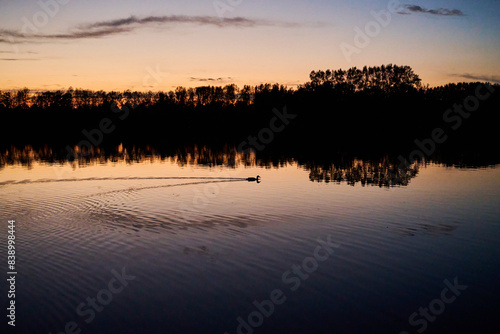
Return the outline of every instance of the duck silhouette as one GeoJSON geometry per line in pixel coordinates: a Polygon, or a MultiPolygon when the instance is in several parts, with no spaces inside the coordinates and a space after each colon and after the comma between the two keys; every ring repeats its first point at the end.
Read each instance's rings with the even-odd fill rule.
{"type": "Polygon", "coordinates": [[[247,178],[247,181],[250,182],[254,182],[261,183],[261,178],[259,175],[256,177],[251,177],[247,178]]]}

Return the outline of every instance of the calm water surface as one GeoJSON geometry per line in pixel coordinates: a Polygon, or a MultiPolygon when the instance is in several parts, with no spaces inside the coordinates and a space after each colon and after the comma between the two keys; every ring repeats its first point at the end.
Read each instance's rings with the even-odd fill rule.
{"type": "MultiPolygon", "coordinates": [[[[152,160],[131,164],[120,161],[76,167],[36,163],[29,168],[17,165],[4,167],[0,172],[0,216],[3,222],[0,232],[1,249],[6,250],[7,220],[16,219],[17,263],[17,333],[61,333],[68,322],[74,321],[83,333],[392,333],[424,331],[428,333],[493,333],[487,326],[498,326],[495,320],[499,310],[500,248],[500,167],[477,169],[460,169],[428,164],[405,187],[350,186],[347,182],[311,182],[309,171],[293,163],[274,168],[248,167],[236,164],[235,168],[180,165],[172,160],[152,160]],[[103,292],[115,275],[113,270],[133,277],[119,293],[103,292]],[[322,252],[324,261],[313,260],[320,240],[329,240],[337,245],[332,254],[322,252]],[[259,312],[254,302],[269,300],[274,290],[281,291],[280,303],[259,312]],[[455,296],[450,289],[444,296],[454,302],[440,303],[442,290],[456,279],[466,287],[455,296]],[[418,314],[409,322],[410,315],[430,306],[436,312],[427,318],[418,314]],[[262,176],[262,183],[249,182],[243,179],[255,175],[262,176]],[[94,312],[87,298],[97,298],[98,305],[94,312]]],[[[4,279],[1,285],[3,295],[7,287],[4,279]]]]}

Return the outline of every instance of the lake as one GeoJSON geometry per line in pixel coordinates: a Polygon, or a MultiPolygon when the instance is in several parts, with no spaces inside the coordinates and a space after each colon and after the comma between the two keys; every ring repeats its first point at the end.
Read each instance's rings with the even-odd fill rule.
{"type": "MultiPolygon", "coordinates": [[[[218,163],[208,163],[198,158],[150,155],[139,159],[117,157],[70,163],[50,162],[35,158],[28,162],[4,157],[0,177],[1,250],[7,250],[7,220],[16,220],[16,333],[420,333],[444,333],[487,332],[488,325],[498,329],[500,262],[500,165],[475,168],[448,167],[432,161],[413,165],[397,183],[386,182],[387,169],[384,163],[355,160],[324,170],[313,165],[290,160],[275,164],[262,164],[253,157],[212,157],[218,163]],[[260,183],[245,180],[258,175],[262,178],[260,183]]],[[[6,280],[1,281],[2,294],[9,289],[6,280]]]]}

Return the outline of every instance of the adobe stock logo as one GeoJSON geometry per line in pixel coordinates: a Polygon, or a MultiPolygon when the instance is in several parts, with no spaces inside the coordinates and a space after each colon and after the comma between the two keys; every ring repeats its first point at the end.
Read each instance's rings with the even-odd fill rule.
{"type": "Polygon", "coordinates": [[[220,1],[222,0],[217,0],[213,2],[214,7],[218,15],[221,19],[224,17],[227,12],[232,12],[234,11],[236,7],[240,6],[243,2],[243,0],[226,0],[220,1]]]}
{"type": "MultiPolygon", "coordinates": [[[[476,87],[475,95],[470,95],[465,98],[461,104],[454,103],[453,109],[451,108],[446,110],[443,115],[443,121],[450,126],[453,131],[457,131],[462,126],[463,122],[469,118],[473,113],[479,110],[481,103],[489,99],[495,90],[490,84],[481,84],[476,87]]],[[[422,140],[416,139],[414,142],[418,148],[410,153],[408,162],[402,154],[397,158],[400,162],[400,168],[408,166],[419,159],[424,160],[426,156],[429,157],[436,152],[437,145],[443,144],[450,138],[444,128],[438,127],[431,132],[429,137],[422,140]]]]}
{"type": "MultiPolygon", "coordinates": [[[[74,148],[67,144],[66,149],[68,153],[66,159],[70,161],[76,159],[80,156],[85,156],[90,155],[94,147],[98,147],[104,142],[105,135],[113,133],[117,127],[115,123],[109,118],[104,118],[100,120],[98,127],[89,130],[85,129],[80,132],[89,140],[81,140],[74,148]]],[[[124,121],[129,116],[130,112],[129,106],[133,110],[137,105],[127,102],[120,108],[116,105],[111,105],[111,110],[115,113],[120,113],[117,120],[124,121]]]]}
{"type": "MultiPolygon", "coordinates": [[[[59,13],[61,6],[67,5],[71,0],[40,0],[36,2],[41,9],[39,10],[32,15],[31,20],[26,17],[22,17],[22,22],[23,24],[19,34],[22,36],[27,34],[31,31],[32,34],[36,34],[40,32],[40,29],[46,26],[50,21],[50,19],[55,17],[59,13]]],[[[20,52],[17,45],[23,42],[16,40],[15,36],[6,36],[14,52],[17,54],[20,52]]]]}
{"type": "MultiPolygon", "coordinates": [[[[113,269],[110,273],[114,276],[108,281],[107,287],[97,292],[96,297],[87,297],[86,301],[79,304],[76,309],[76,313],[86,324],[90,324],[96,317],[96,312],[101,313],[113,300],[114,296],[120,294],[129,285],[129,281],[133,280],[137,277],[126,274],[126,268],[122,268],[121,273],[113,269]]],[[[64,330],[56,333],[57,334],[78,334],[82,333],[82,329],[76,321],[68,321],[65,325],[64,330]]],[[[52,332],[48,333],[52,334],[52,332]]]]}
{"type": "Polygon", "coordinates": [[[22,18],[23,24],[24,22],[21,32],[23,33],[27,33],[29,29],[33,33],[38,33],[40,28],[44,27],[49,23],[50,19],[54,17],[59,13],[60,9],[60,5],[64,5],[68,4],[71,0],[50,0],[44,1],[40,0],[36,2],[42,9],[34,14],[31,21],[25,17],[22,18]]]}
{"type": "Polygon", "coordinates": [[[392,22],[392,15],[396,14],[400,4],[400,0],[390,0],[387,7],[387,10],[382,10],[378,12],[371,11],[371,16],[375,19],[366,23],[363,30],[357,26],[354,27],[355,35],[353,41],[353,45],[344,42],[340,44],[340,48],[344,56],[348,62],[352,62],[352,55],[361,53],[361,50],[367,48],[370,44],[372,39],[376,37],[381,33],[382,29],[387,27],[392,22]]]}
{"type": "MultiPolygon", "coordinates": [[[[317,271],[320,265],[329,259],[341,245],[334,242],[329,234],[326,240],[321,239],[317,239],[317,245],[311,255],[303,259],[300,264],[293,264],[290,269],[284,272],[281,278],[283,283],[291,292],[295,292],[300,288],[301,284],[311,277],[311,275],[317,271]]],[[[254,309],[245,317],[238,316],[237,323],[236,334],[254,334],[259,327],[263,326],[265,319],[270,318],[275,312],[278,306],[282,305],[287,301],[286,291],[278,288],[273,290],[269,293],[269,298],[262,301],[254,300],[252,304],[254,309]]],[[[227,331],[223,334],[229,334],[227,331]]]]}
{"type": "MultiPolygon", "coordinates": [[[[436,321],[437,317],[443,314],[447,305],[454,303],[456,301],[457,297],[461,295],[462,291],[466,290],[468,286],[459,284],[458,277],[455,277],[452,284],[448,279],[444,279],[445,288],[441,292],[440,297],[431,301],[427,307],[420,307],[418,311],[411,314],[408,320],[410,325],[414,327],[420,327],[415,331],[418,333],[422,333],[427,330],[429,321],[431,323],[436,321]]],[[[403,331],[398,334],[409,334],[411,332],[403,331]]]]}
{"type": "Polygon", "coordinates": [[[267,145],[271,143],[275,138],[275,134],[284,131],[286,127],[290,124],[290,121],[295,119],[298,115],[288,113],[286,105],[284,107],[282,112],[275,108],[274,107],[273,112],[276,115],[270,120],[269,127],[263,128],[259,131],[257,136],[250,136],[237,147],[237,151],[241,153],[246,153],[250,151],[250,148],[253,148],[259,151],[263,151],[267,145]]]}

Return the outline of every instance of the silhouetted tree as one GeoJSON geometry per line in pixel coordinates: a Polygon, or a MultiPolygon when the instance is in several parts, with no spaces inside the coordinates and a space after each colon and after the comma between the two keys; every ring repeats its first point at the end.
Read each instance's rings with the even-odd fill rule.
{"type": "Polygon", "coordinates": [[[197,105],[206,105],[206,104],[210,103],[211,95],[211,87],[209,86],[203,86],[201,87],[197,87],[195,90],[197,102],[197,105]]]}
{"type": "Polygon", "coordinates": [[[175,93],[177,102],[181,105],[185,105],[186,104],[188,95],[187,92],[186,88],[180,86],[176,88],[175,93]]]}
{"type": "Polygon", "coordinates": [[[24,88],[18,91],[17,92],[15,97],[16,105],[17,107],[25,109],[29,107],[30,97],[29,95],[30,91],[28,88],[24,88]]]}
{"type": "Polygon", "coordinates": [[[240,95],[239,100],[240,101],[245,105],[251,104],[253,92],[252,87],[248,85],[244,85],[243,89],[240,91],[240,95]]]}
{"type": "Polygon", "coordinates": [[[0,92],[0,106],[6,109],[10,109],[14,107],[14,94],[11,92],[0,92]]]}
{"type": "Polygon", "coordinates": [[[187,95],[188,103],[189,106],[194,106],[196,102],[195,100],[196,96],[195,89],[191,88],[190,87],[187,91],[187,95]]]}
{"type": "Polygon", "coordinates": [[[232,105],[235,103],[236,99],[236,95],[238,91],[238,87],[236,85],[232,84],[228,85],[227,84],[224,88],[224,99],[226,103],[226,105],[232,105]]]}

